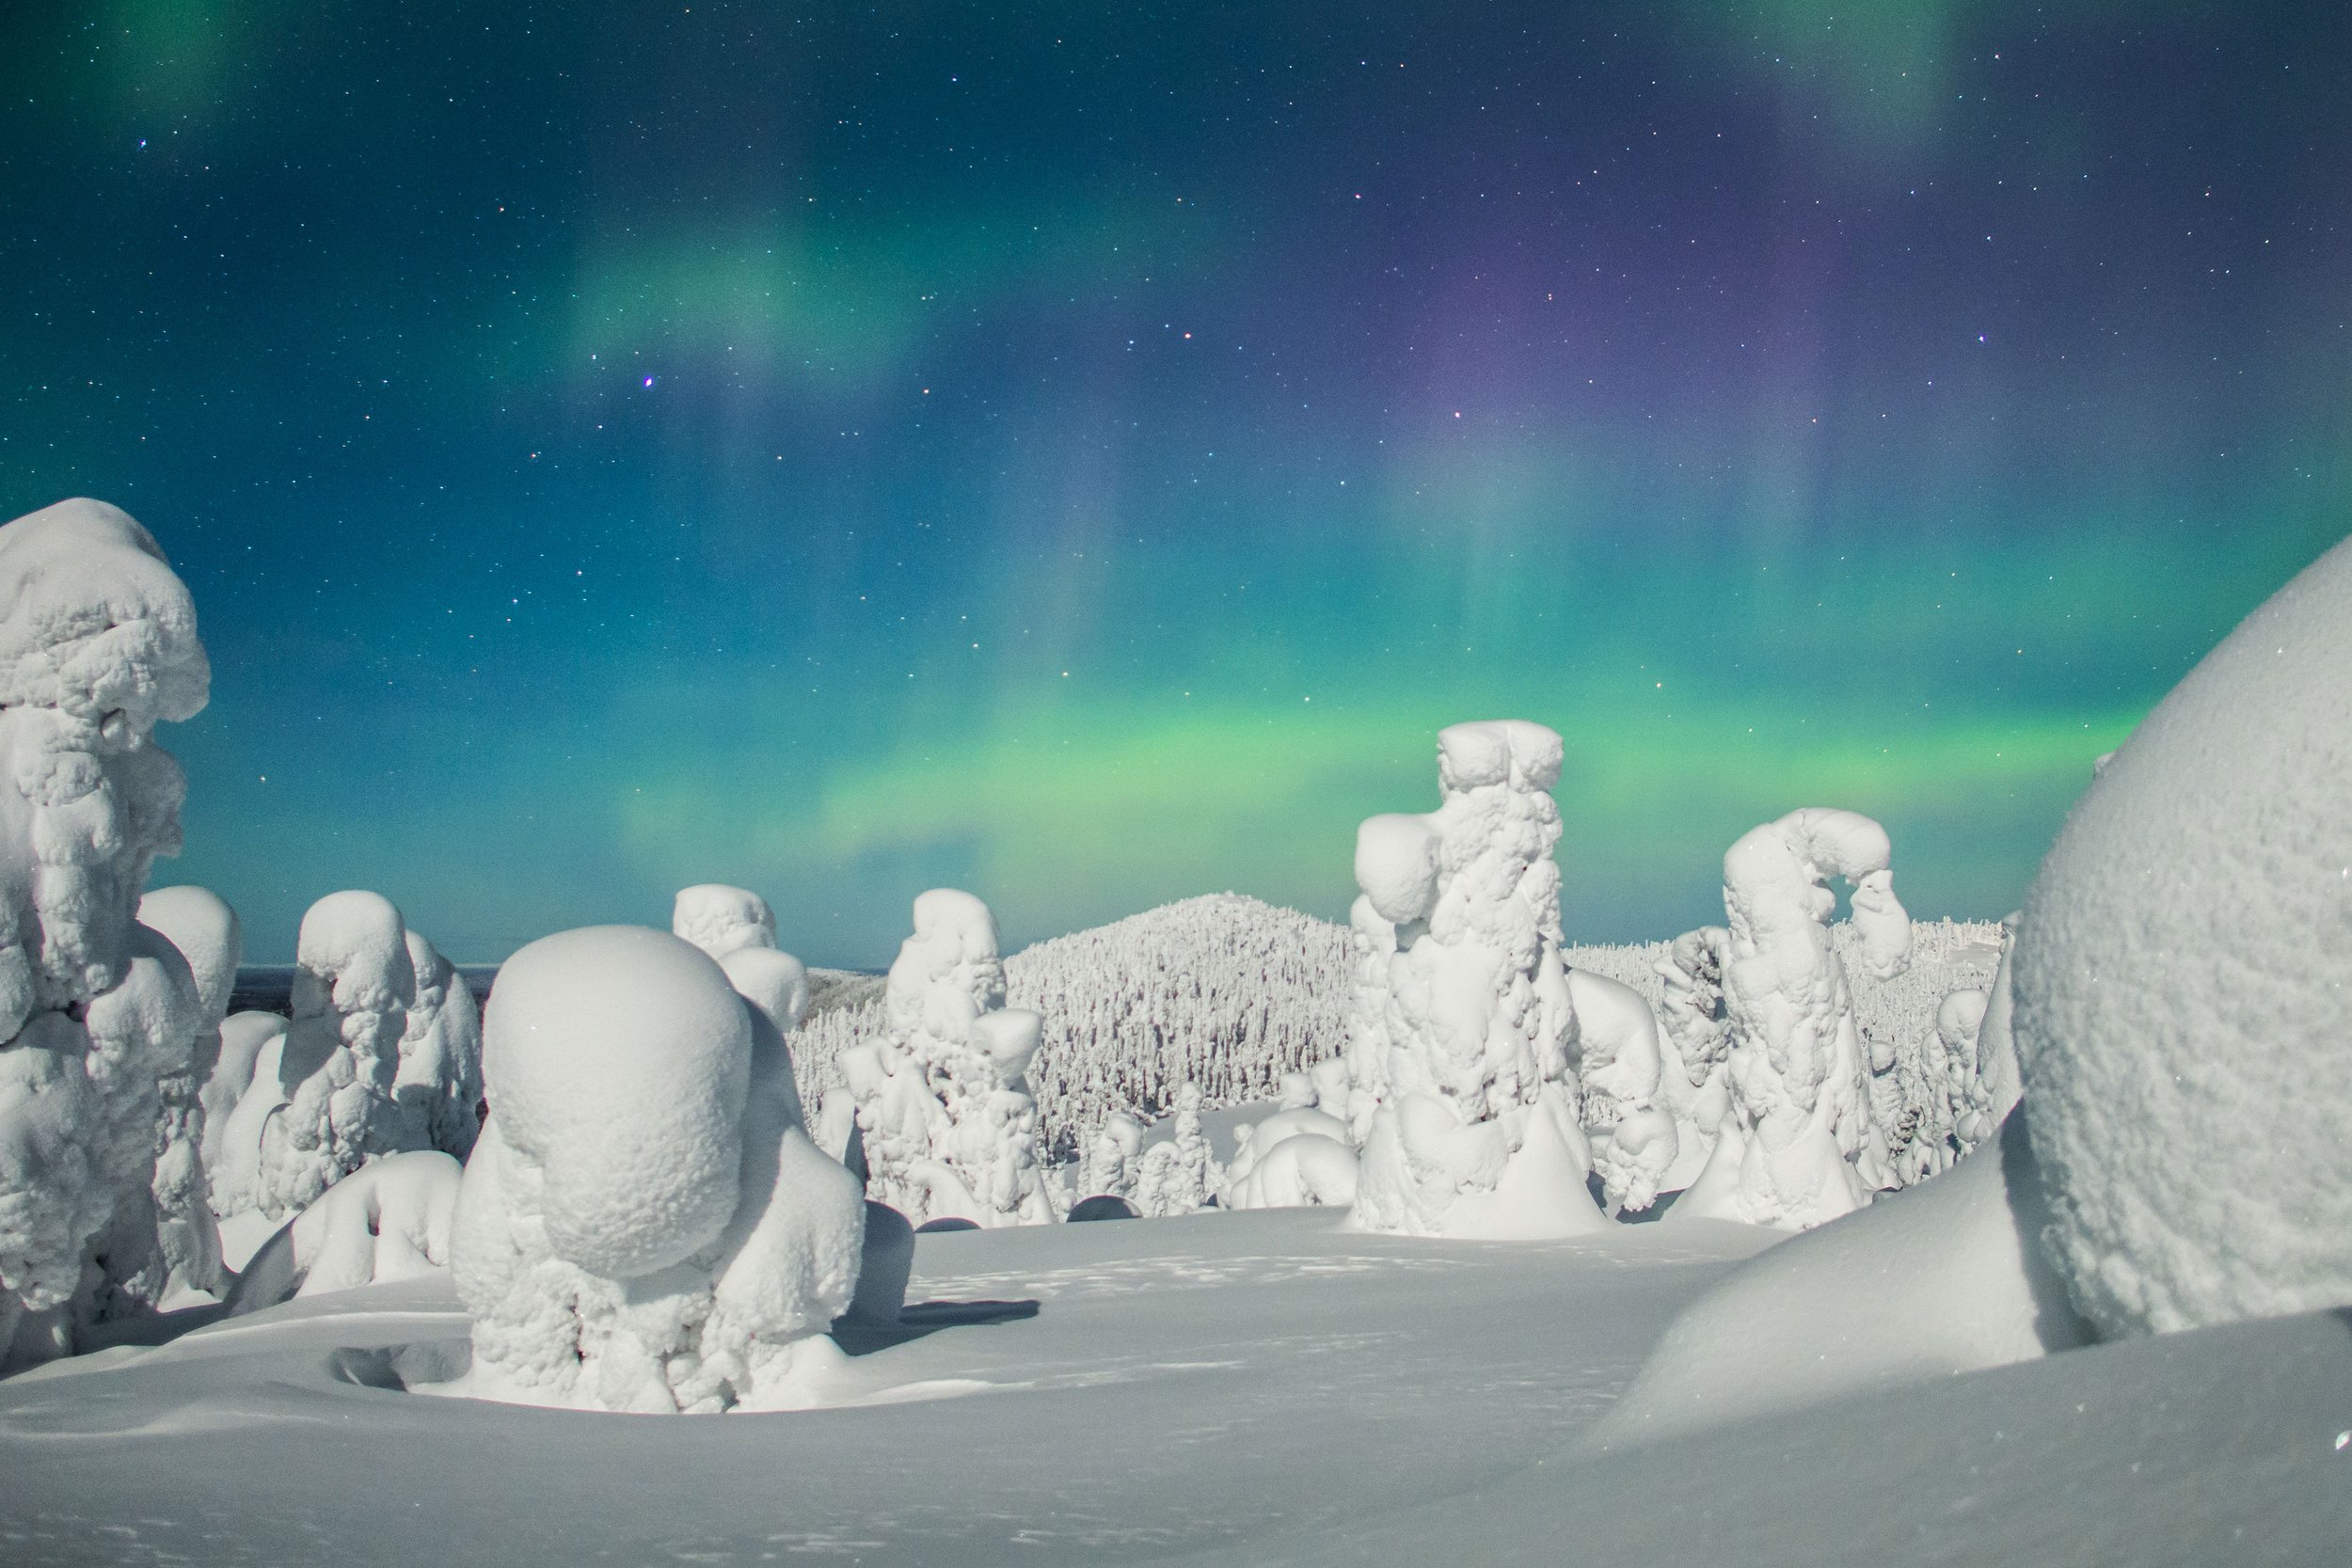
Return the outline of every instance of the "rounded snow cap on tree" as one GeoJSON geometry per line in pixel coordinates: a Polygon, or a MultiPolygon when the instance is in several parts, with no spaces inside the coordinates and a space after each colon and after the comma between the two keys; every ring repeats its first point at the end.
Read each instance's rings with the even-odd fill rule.
{"type": "Polygon", "coordinates": [[[644,927],[609,926],[564,931],[527,944],[503,964],[485,1016],[484,1070],[495,1121],[506,1144],[543,1171],[543,1210],[549,1244],[558,1256],[606,1278],[630,1278],[683,1259],[718,1238],[737,1207],[743,1113],[752,1055],[751,1018],[723,970],[702,951],[673,936],[644,927]]]}
{"type": "Polygon", "coordinates": [[[2025,1109],[2053,1217],[2045,1241],[2078,1307],[2110,1335],[2157,1332],[2352,1303],[2352,1166],[2340,1152],[2352,1114],[2352,1036],[2347,1036],[2345,983],[2352,955],[2352,540],[2338,545],[2252,613],[2153,711],[2075,804],[2029,892],[2012,958],[2012,1036],[2025,1077],[2025,1109]]]}
{"type": "Polygon", "coordinates": [[[1382,918],[1397,925],[1426,917],[1435,901],[1439,867],[1440,832],[1426,816],[1418,814],[1379,814],[1367,818],[1359,825],[1354,869],[1359,888],[1382,918]]]}
{"type": "Polygon", "coordinates": [[[1440,786],[1450,793],[1510,782],[1521,789],[1549,791],[1557,784],[1564,759],[1564,740],[1555,731],[1527,720],[1503,720],[1457,723],[1441,730],[1438,734],[1440,786]]]}
{"type": "Polygon", "coordinates": [[[771,947],[745,946],[722,955],[717,959],[734,988],[767,1017],[781,1036],[793,1033],[806,1014],[811,997],[806,967],[794,956],[771,947]]]}
{"type": "Polygon", "coordinates": [[[134,730],[191,717],[206,705],[210,666],[198,636],[192,598],[150,533],[121,510],[95,499],[74,498],[20,517],[0,530],[0,705],[49,706],[88,719],[119,712],[134,730]]]}
{"type": "Polygon", "coordinates": [[[724,884],[698,884],[679,890],[674,900],[673,933],[718,959],[743,948],[774,948],[776,925],[771,906],[755,892],[724,884]]]}
{"type": "Polygon", "coordinates": [[[196,885],[176,885],[147,891],[136,909],[139,922],[167,938],[189,961],[203,1016],[215,1023],[226,1016],[242,951],[240,922],[231,907],[214,891],[196,885]]]}

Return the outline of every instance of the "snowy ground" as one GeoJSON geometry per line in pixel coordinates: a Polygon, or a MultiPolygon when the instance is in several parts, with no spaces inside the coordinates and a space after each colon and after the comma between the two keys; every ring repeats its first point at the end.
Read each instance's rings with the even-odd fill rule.
{"type": "Polygon", "coordinates": [[[1676,1308],[1772,1238],[1733,1226],[1632,1227],[1597,1243],[1531,1244],[1435,1243],[1343,1234],[1328,1212],[1287,1211],[923,1236],[904,1337],[851,1345],[860,1405],[808,1414],[670,1418],[585,1415],[418,1397],[396,1386],[462,1348],[467,1325],[439,1281],[384,1286],[296,1303],[147,1350],[115,1349],[0,1384],[0,1559],[15,1568],[82,1562],[754,1562],[808,1559],[963,1565],[1182,1560],[1233,1563],[1778,1562],[2332,1562],[2351,1532],[2352,1323],[2329,1313],[2102,1348],[1627,1453],[1576,1460],[1573,1443],[1627,1383],[1676,1308]]]}

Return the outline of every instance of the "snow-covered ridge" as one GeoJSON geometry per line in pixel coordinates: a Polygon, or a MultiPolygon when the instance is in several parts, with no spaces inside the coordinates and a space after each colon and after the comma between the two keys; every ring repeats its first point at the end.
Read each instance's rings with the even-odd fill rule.
{"type": "MultiPolygon", "coordinates": [[[[1210,1108],[1272,1100],[1283,1075],[1337,1053],[1344,1042],[1351,976],[1346,927],[1228,892],[1185,899],[1113,923],[1034,944],[1004,959],[1009,1004],[1039,1010],[1044,1021],[1041,1045],[1028,1072],[1048,1148],[1066,1159],[1115,1111],[1164,1114],[1180,1084],[1196,1082],[1210,1108]]],[[[1894,979],[1875,980],[1860,960],[1861,940],[1844,921],[1832,928],[1841,958],[1846,958],[1858,1024],[1866,1044],[1882,1039],[1906,1050],[1933,1028],[1937,1005],[1952,989],[1989,986],[1999,956],[2000,927],[1996,922],[1915,921],[1911,965],[1894,979]]],[[[811,1014],[791,1039],[803,1102],[814,1105],[840,1078],[839,1053],[885,1033],[881,978],[813,970],[811,1014]]],[[[1623,981],[1657,1009],[1664,989],[1657,969],[1672,943],[1581,944],[1563,949],[1567,966],[1623,981]]]]}

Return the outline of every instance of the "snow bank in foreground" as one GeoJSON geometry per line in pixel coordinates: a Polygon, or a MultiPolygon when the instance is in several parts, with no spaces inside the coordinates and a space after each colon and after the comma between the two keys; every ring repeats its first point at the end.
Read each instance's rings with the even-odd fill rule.
{"type": "Polygon", "coordinates": [[[2110,1334],[2148,1333],[2352,1303],[2352,1164],[2341,1152],[2352,1114],[2352,1037],[2346,1034],[2352,956],[2352,541],[2338,545],[2256,610],[2181,682],[2097,775],[2068,818],[2028,895],[2013,958],[2013,1033],[2037,1154],[2051,1192],[2054,1245],[2078,1306],[2110,1334]]]}
{"type": "MultiPolygon", "coordinates": [[[[153,856],[177,852],[184,779],[173,759],[151,739],[157,721],[185,720],[204,706],[210,673],[188,594],[146,530],[111,505],[76,499],[0,527],[0,1370],[62,1354],[77,1327],[150,1311],[170,1288],[174,1264],[201,1269],[202,1258],[167,1244],[153,1192],[164,1080],[185,1081],[201,1022],[193,973],[176,947],[135,922],[135,912],[153,856]]],[[[183,1097],[175,1100],[175,1147],[192,1132],[183,1097]]]]}
{"type": "Polygon", "coordinates": [[[717,962],[679,938],[638,927],[604,927],[560,933],[525,946],[503,966],[485,1017],[485,1070],[493,1109],[466,1167],[453,1241],[453,1272],[473,1323],[474,1359],[466,1391],[517,1402],[643,1412],[775,1408],[806,1402],[839,1354],[822,1332],[851,1302],[867,1225],[858,1181],[813,1145],[803,1124],[787,1051],[772,1019],[740,998],[717,962]]]}
{"type": "Polygon", "coordinates": [[[2047,1219],[2022,1122],[2013,1116],[2002,1139],[1943,1178],[1789,1240],[1744,1264],[1680,1314],[1622,1400],[1583,1441],[1587,1453],[1657,1441],[1706,1427],[1765,1417],[1876,1387],[2022,1361],[2085,1342],[2090,1335],[2066,1300],[2063,1285],[2038,1248],[2038,1238],[2047,1219]]]}
{"type": "Polygon", "coordinates": [[[1561,950],[1555,847],[1562,827],[1550,794],[1564,758],[1560,736],[1534,722],[1505,721],[1451,725],[1438,736],[1441,802],[1436,813],[1372,816],[1359,828],[1355,868],[1365,904],[1393,933],[1384,966],[1375,942],[1365,958],[1356,1020],[1364,1037],[1350,1047],[1351,1120],[1362,1096],[1377,1102],[1366,1135],[1351,1218],[1367,1230],[1490,1238],[1575,1235],[1608,1227],[1584,1185],[1592,1162],[1580,1124],[1569,1053],[1576,1024],[1561,950]]]}

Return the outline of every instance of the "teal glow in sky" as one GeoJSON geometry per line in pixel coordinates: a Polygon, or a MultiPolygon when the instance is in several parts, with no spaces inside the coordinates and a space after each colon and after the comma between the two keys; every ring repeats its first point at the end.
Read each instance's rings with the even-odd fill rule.
{"type": "Polygon", "coordinates": [[[921,888],[968,886],[1021,942],[1228,887],[1338,917],[1360,816],[1434,803],[1434,731],[1459,719],[1525,716],[1565,734],[1565,919],[1579,941],[1662,937],[1719,914],[1720,855],[1741,830],[1804,803],[1867,811],[1893,832],[1899,890],[1916,913],[1994,917],[2012,907],[2090,766],[2244,613],[2352,526],[2352,22],[2340,8],[1979,4],[1391,7],[1375,23],[1308,6],[475,7],[137,2],[9,11],[0,48],[0,515],[84,493],[119,502],[152,528],[195,591],[216,673],[213,707],[164,737],[190,772],[186,855],[157,879],[204,881],[240,907],[255,958],[289,957],[301,910],[340,886],[382,890],[447,951],[483,960],[564,925],[664,919],[673,888],[717,879],[767,894],[787,944],[815,962],[886,962],[921,888]]]}

